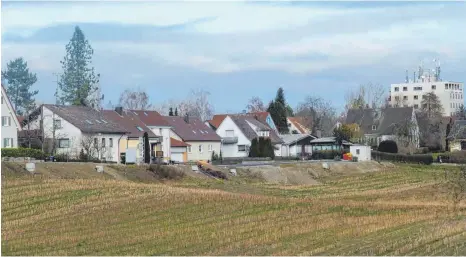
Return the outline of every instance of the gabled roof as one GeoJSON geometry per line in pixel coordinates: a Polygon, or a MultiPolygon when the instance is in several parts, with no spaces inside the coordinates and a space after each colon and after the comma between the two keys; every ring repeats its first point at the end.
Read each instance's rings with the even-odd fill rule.
{"type": "MultiPolygon", "coordinates": [[[[309,133],[309,129],[303,124],[309,123],[308,119],[305,118],[307,117],[288,117],[289,122],[293,124],[298,130],[298,132],[302,134],[306,134],[309,133]]],[[[310,121],[310,118],[309,119],[310,121]]]]}
{"type": "Polygon", "coordinates": [[[285,135],[280,135],[280,137],[285,145],[291,145],[304,139],[309,138],[312,140],[317,138],[315,136],[308,134],[287,134],[285,135]]]}
{"type": "MultiPolygon", "coordinates": [[[[336,138],[334,137],[321,137],[323,138],[318,138],[311,140],[311,144],[329,143],[336,143],[336,138]]],[[[343,140],[342,143],[344,145],[352,145],[354,144],[345,140],[343,140]]]]}
{"type": "Polygon", "coordinates": [[[22,129],[21,123],[19,121],[17,115],[16,117],[16,112],[7,94],[5,87],[4,87],[2,83],[1,86],[2,95],[5,101],[5,103],[8,107],[10,110],[12,118],[16,125],[18,131],[21,131],[22,129]]]}
{"type": "Polygon", "coordinates": [[[244,116],[251,117],[256,119],[265,125],[269,127],[268,123],[267,122],[267,117],[270,115],[269,112],[253,112],[249,113],[231,114],[218,114],[213,116],[212,120],[208,121],[213,127],[218,128],[225,118],[227,116],[244,116]]]}
{"type": "Polygon", "coordinates": [[[219,115],[214,115],[212,119],[213,120],[208,121],[211,125],[212,126],[216,129],[218,128],[225,118],[226,118],[227,114],[217,114],[219,115]]]}
{"type": "Polygon", "coordinates": [[[169,125],[165,118],[156,111],[152,110],[129,110],[132,112],[136,114],[142,122],[148,126],[154,126],[169,127],[169,125]]]}
{"type": "Polygon", "coordinates": [[[453,124],[450,132],[447,138],[450,140],[453,140],[466,139],[466,120],[455,120],[453,124]]]}
{"type": "Polygon", "coordinates": [[[123,128],[118,124],[104,117],[103,113],[96,110],[92,108],[84,106],[73,106],[55,105],[45,104],[42,106],[47,108],[57,115],[64,119],[79,129],[83,132],[88,133],[96,133],[123,134],[127,133],[127,130],[123,128]]]}
{"type": "Polygon", "coordinates": [[[128,132],[128,137],[138,137],[138,138],[143,136],[146,131],[151,139],[152,138],[157,137],[139,118],[136,114],[130,111],[124,110],[121,115],[114,110],[103,110],[102,112],[104,117],[109,120],[115,123],[120,127],[128,132]]]}
{"type": "Polygon", "coordinates": [[[170,138],[170,143],[171,147],[186,147],[191,145],[189,144],[188,144],[182,141],[177,140],[173,138],[170,138]]]}
{"type": "Polygon", "coordinates": [[[276,132],[272,129],[266,125],[252,117],[239,115],[240,116],[234,115],[231,116],[231,118],[239,128],[246,137],[249,140],[253,140],[253,139],[258,137],[259,135],[257,133],[250,124],[251,124],[259,128],[259,129],[269,131],[270,139],[273,144],[277,144],[282,143],[282,141],[276,132]]]}
{"type": "Polygon", "coordinates": [[[355,123],[359,125],[361,131],[365,134],[379,134],[390,135],[392,134],[396,124],[408,121],[412,119],[413,111],[414,111],[413,107],[394,107],[396,108],[373,109],[374,108],[358,109],[352,109],[348,110],[347,118],[345,123],[350,124],[355,123]],[[376,125],[376,129],[372,130],[372,125],[376,125]]]}
{"type": "Polygon", "coordinates": [[[216,132],[209,127],[199,119],[190,117],[187,123],[184,118],[176,116],[163,116],[167,122],[172,128],[173,131],[180,137],[181,137],[183,141],[221,141],[221,139],[216,133],[216,132]]]}

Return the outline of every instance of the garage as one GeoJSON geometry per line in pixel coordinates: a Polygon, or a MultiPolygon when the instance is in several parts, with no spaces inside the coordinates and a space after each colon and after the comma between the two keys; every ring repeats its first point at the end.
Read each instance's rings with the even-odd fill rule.
{"type": "Polygon", "coordinates": [[[182,141],[171,138],[170,143],[171,143],[170,152],[170,157],[171,161],[182,163],[187,161],[187,147],[190,145],[182,141]]]}
{"type": "Polygon", "coordinates": [[[171,156],[171,160],[175,162],[184,162],[183,157],[184,154],[180,152],[172,152],[171,156]]]}

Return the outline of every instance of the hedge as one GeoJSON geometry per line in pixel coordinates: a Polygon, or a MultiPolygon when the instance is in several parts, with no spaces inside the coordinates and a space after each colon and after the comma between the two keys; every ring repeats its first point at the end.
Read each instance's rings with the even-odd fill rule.
{"type": "Polygon", "coordinates": [[[2,157],[28,157],[38,159],[44,159],[46,155],[43,151],[37,149],[27,148],[3,148],[2,147],[1,152],[2,157]]]}
{"type": "MultiPolygon", "coordinates": [[[[451,163],[466,164],[466,152],[462,151],[456,151],[454,152],[441,153],[436,156],[440,156],[442,160],[442,163],[451,163]]],[[[437,159],[434,161],[438,161],[437,159]]]]}
{"type": "Polygon", "coordinates": [[[371,153],[372,159],[377,160],[384,160],[398,162],[419,163],[425,164],[428,165],[433,163],[433,158],[431,154],[416,154],[410,155],[400,154],[388,153],[376,151],[372,151],[371,153]]]}
{"type": "Polygon", "coordinates": [[[340,157],[340,159],[345,152],[346,151],[334,150],[324,150],[320,151],[314,151],[311,156],[311,159],[315,160],[324,159],[335,159],[335,157],[340,157]]]}

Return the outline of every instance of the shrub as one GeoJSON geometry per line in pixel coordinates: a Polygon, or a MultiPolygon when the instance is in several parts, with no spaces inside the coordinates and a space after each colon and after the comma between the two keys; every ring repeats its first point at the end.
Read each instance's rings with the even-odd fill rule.
{"type": "Polygon", "coordinates": [[[274,147],[271,142],[270,138],[258,137],[260,138],[254,138],[251,143],[251,145],[249,151],[249,157],[269,157],[273,159],[275,156],[274,151],[274,147]]]}
{"type": "Polygon", "coordinates": [[[27,148],[3,148],[2,147],[1,152],[2,157],[28,157],[38,159],[44,159],[46,155],[43,151],[37,149],[27,148]]]}
{"type": "Polygon", "coordinates": [[[462,151],[456,151],[454,152],[438,154],[437,156],[440,156],[442,160],[443,163],[451,163],[466,164],[466,152],[462,151]]]}
{"type": "Polygon", "coordinates": [[[372,151],[371,154],[372,158],[376,160],[384,160],[398,162],[419,163],[425,164],[427,165],[432,163],[433,162],[433,158],[431,154],[418,154],[410,155],[402,154],[388,153],[376,151],[372,151]]]}
{"type": "Polygon", "coordinates": [[[398,147],[396,142],[392,140],[385,140],[380,143],[377,150],[380,152],[391,153],[398,153],[398,147]]]}
{"type": "Polygon", "coordinates": [[[152,172],[159,179],[170,179],[168,180],[175,179],[180,179],[184,177],[185,175],[184,171],[179,170],[174,167],[172,167],[164,165],[157,164],[153,164],[148,167],[148,170],[152,172]]]}
{"type": "Polygon", "coordinates": [[[311,159],[317,160],[322,159],[335,159],[337,156],[341,158],[343,152],[339,150],[322,150],[320,151],[314,151],[311,156],[311,159]]]}

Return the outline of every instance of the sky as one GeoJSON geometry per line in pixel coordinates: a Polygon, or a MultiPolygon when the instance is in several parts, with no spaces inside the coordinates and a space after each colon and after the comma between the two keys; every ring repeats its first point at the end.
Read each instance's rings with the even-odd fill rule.
{"type": "Polygon", "coordinates": [[[65,1],[41,2],[2,1],[1,20],[1,62],[3,70],[8,61],[21,56],[26,60],[31,71],[37,73],[38,81],[33,87],[40,91],[36,99],[45,103],[54,103],[53,93],[56,87],[56,75],[61,72],[61,61],[65,54],[65,48],[77,25],[81,28],[94,50],[93,65],[101,77],[100,84],[105,102],[117,103],[120,93],[129,88],[140,88],[147,91],[153,104],[158,105],[167,100],[183,100],[192,89],[202,89],[210,92],[210,100],[216,113],[242,112],[251,96],[258,96],[266,103],[273,99],[279,87],[283,87],[288,102],[293,108],[308,96],[322,97],[342,111],[346,92],[363,84],[382,84],[388,91],[390,83],[403,83],[406,69],[412,74],[421,62],[429,66],[435,57],[441,61],[443,79],[458,82],[466,82],[466,35],[463,28],[466,23],[466,2],[374,2],[232,1],[170,1],[121,2],[99,1],[65,1]]]}

